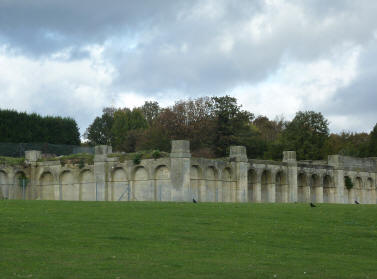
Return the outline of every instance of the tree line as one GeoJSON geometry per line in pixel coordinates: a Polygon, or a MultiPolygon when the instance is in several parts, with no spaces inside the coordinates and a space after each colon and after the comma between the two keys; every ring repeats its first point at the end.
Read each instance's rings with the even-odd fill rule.
{"type": "Polygon", "coordinates": [[[343,132],[339,134],[330,134],[328,121],[321,113],[312,111],[298,111],[292,121],[281,119],[270,120],[265,116],[256,116],[252,113],[243,109],[237,102],[236,98],[228,96],[221,97],[204,97],[190,100],[178,101],[172,106],[163,108],[156,102],[145,102],[143,106],[132,109],[108,107],[104,109],[102,115],[96,118],[87,129],[84,135],[90,145],[101,144],[112,145],[114,150],[128,152],[153,149],[169,152],[171,140],[185,139],[190,141],[191,149],[193,156],[214,157],[226,156],[230,145],[241,145],[246,146],[248,158],[271,159],[276,160],[281,159],[283,150],[296,150],[298,160],[317,160],[326,159],[329,154],[337,154],[360,157],[366,157],[377,156],[377,124],[370,134],[366,133],[355,133],[343,132]]]}
{"type": "Polygon", "coordinates": [[[35,113],[29,114],[12,110],[0,110],[0,142],[21,143],[46,143],[59,144],[80,145],[80,133],[76,121],[71,118],[54,117],[50,116],[43,117],[35,113]]]}

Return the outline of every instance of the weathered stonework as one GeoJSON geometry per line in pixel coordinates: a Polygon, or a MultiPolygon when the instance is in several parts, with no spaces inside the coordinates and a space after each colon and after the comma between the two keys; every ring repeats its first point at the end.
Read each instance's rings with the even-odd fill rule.
{"type": "Polygon", "coordinates": [[[112,151],[110,146],[96,146],[93,165],[61,165],[59,161],[37,161],[41,156],[40,151],[27,151],[25,155],[25,164],[18,166],[0,165],[0,199],[59,200],[108,201],[190,201],[194,198],[201,202],[278,202],[353,203],[357,201],[364,204],[376,204],[377,158],[355,158],[337,155],[328,156],[328,161],[296,161],[296,153],[292,151],[284,151],[282,162],[275,161],[247,159],[245,146],[231,146],[229,158],[218,159],[192,158],[188,141],[173,141],[170,158],[146,159],[135,165],[132,160],[121,162],[120,158],[108,156],[112,151]],[[347,189],[344,180],[347,175],[355,185],[351,189],[347,189]]]}

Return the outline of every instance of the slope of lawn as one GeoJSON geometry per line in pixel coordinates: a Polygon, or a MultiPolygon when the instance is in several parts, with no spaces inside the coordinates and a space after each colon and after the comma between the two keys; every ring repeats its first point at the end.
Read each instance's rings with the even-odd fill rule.
{"type": "Polygon", "coordinates": [[[377,205],[335,205],[323,204],[311,209],[308,204],[260,204],[192,203],[102,202],[24,201],[11,201],[5,200],[0,202],[0,278],[187,278],[377,278],[377,205]]]}

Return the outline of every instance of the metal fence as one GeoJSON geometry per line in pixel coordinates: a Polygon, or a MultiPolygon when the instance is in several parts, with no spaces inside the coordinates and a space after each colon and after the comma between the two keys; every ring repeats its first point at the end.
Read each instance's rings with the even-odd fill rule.
{"type": "Polygon", "coordinates": [[[0,143],[0,156],[15,157],[25,157],[24,152],[28,150],[38,150],[45,154],[52,154],[57,156],[81,153],[85,153],[94,154],[94,147],[81,146],[71,145],[55,144],[45,143],[0,143]]]}

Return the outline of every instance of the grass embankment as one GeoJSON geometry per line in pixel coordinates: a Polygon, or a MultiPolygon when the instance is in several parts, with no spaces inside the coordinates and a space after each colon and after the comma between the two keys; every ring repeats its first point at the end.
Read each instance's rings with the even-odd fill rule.
{"type": "Polygon", "coordinates": [[[82,168],[85,164],[92,165],[93,165],[94,161],[94,156],[93,154],[81,153],[76,153],[78,154],[73,154],[55,157],[42,158],[38,160],[39,162],[48,161],[60,161],[60,164],[63,166],[67,164],[77,164],[81,166],[82,168]]]}
{"type": "Polygon", "coordinates": [[[41,201],[0,201],[0,278],[191,278],[377,278],[377,205],[320,205],[316,208],[311,208],[306,204],[269,204],[149,203],[67,202],[41,201]]]}
{"type": "Polygon", "coordinates": [[[22,157],[18,158],[12,157],[0,156],[0,165],[12,165],[10,166],[18,165],[22,165],[24,163],[25,159],[25,158],[22,157]]]}
{"type": "Polygon", "coordinates": [[[109,154],[108,157],[119,157],[119,161],[122,163],[127,160],[132,160],[138,162],[136,163],[140,163],[140,160],[145,159],[156,159],[165,157],[169,157],[169,153],[157,150],[147,150],[145,151],[141,151],[129,153],[117,153],[109,154]]]}

